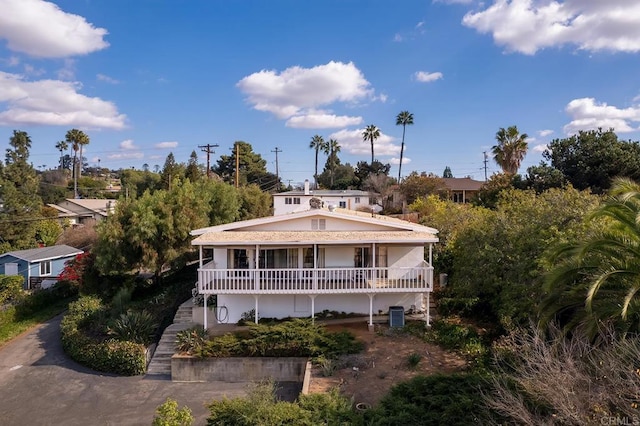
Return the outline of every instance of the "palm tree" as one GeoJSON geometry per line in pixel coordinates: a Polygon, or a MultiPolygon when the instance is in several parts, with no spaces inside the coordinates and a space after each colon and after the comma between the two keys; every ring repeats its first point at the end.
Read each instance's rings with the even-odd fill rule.
{"type": "Polygon", "coordinates": [[[78,199],[77,182],[79,171],[77,161],[77,153],[80,148],[81,155],[80,156],[82,162],[82,146],[83,146],[89,143],[89,137],[85,133],[80,130],[76,129],[70,129],[66,134],[66,141],[72,148],[74,152],[73,163],[74,192],[74,197],[78,199]]]}
{"type": "Polygon", "coordinates": [[[380,137],[380,130],[375,125],[371,124],[366,127],[362,134],[364,142],[370,141],[371,145],[371,163],[373,166],[374,158],[374,141],[380,137]]]}
{"type": "Polygon", "coordinates": [[[543,304],[543,317],[547,320],[560,318],[566,321],[565,327],[569,329],[581,325],[594,337],[605,323],[611,324],[624,331],[631,329],[638,332],[640,325],[640,185],[628,179],[619,178],[614,181],[610,194],[610,198],[598,207],[590,217],[594,231],[582,243],[562,245],[554,255],[555,267],[547,276],[546,285],[549,296],[543,304]]]}
{"type": "Polygon", "coordinates": [[[60,152],[60,170],[64,169],[63,168],[63,150],[64,152],[67,148],[68,150],[68,145],[66,141],[63,140],[56,143],[55,148],[59,150],[60,152]]]}
{"type": "Polygon", "coordinates": [[[504,173],[511,174],[516,174],[527,151],[528,145],[526,141],[528,137],[527,133],[520,134],[516,126],[511,126],[506,129],[500,128],[496,134],[496,139],[498,143],[491,148],[496,162],[502,169],[504,173]]]}
{"type": "Polygon", "coordinates": [[[314,135],[310,141],[309,148],[315,149],[315,172],[314,176],[315,186],[316,191],[318,188],[318,155],[320,151],[326,152],[327,148],[327,144],[322,137],[318,135],[314,135]]]}
{"type": "Polygon", "coordinates": [[[327,145],[328,145],[327,149],[328,151],[329,157],[330,177],[330,181],[331,187],[333,190],[334,180],[334,174],[336,163],[337,154],[342,150],[337,140],[333,139],[330,139],[327,145]]]}
{"type": "Polygon", "coordinates": [[[401,177],[401,172],[403,156],[404,149],[405,143],[404,145],[406,125],[413,125],[414,123],[413,118],[413,114],[408,111],[402,111],[397,115],[396,120],[396,125],[403,125],[403,131],[401,147],[399,167],[398,178],[398,183],[400,183],[401,177]]]}

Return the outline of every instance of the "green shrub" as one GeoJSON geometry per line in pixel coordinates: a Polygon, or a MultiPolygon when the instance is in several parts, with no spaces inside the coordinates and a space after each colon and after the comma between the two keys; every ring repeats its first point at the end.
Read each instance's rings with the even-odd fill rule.
{"type": "Polygon", "coordinates": [[[61,322],[61,339],[64,350],[71,358],[80,363],[95,370],[125,375],[136,375],[144,373],[146,366],[146,349],[142,344],[112,340],[97,340],[88,336],[84,329],[99,319],[106,309],[98,297],[85,296],[70,304],[68,313],[61,322]]]}
{"type": "Polygon", "coordinates": [[[447,349],[459,351],[464,354],[472,357],[485,355],[488,353],[488,349],[479,335],[473,328],[474,327],[458,324],[445,320],[437,320],[433,322],[431,330],[426,335],[426,339],[431,342],[436,343],[447,349]]]}
{"type": "Polygon", "coordinates": [[[192,328],[178,332],[176,336],[176,349],[180,352],[195,352],[200,350],[204,347],[207,340],[207,333],[202,326],[197,326],[192,328]]]}
{"type": "Polygon", "coordinates": [[[365,413],[366,424],[375,425],[396,425],[407,424],[440,425],[498,424],[491,421],[492,414],[484,408],[484,393],[490,392],[491,388],[488,380],[477,374],[454,374],[450,375],[439,374],[428,376],[418,376],[410,380],[394,386],[391,390],[380,402],[376,408],[365,413]]]}
{"type": "Polygon", "coordinates": [[[305,395],[300,395],[298,403],[301,409],[309,413],[311,417],[311,423],[314,425],[342,425],[346,426],[363,424],[363,418],[353,411],[351,401],[340,394],[338,388],[334,388],[326,393],[317,393],[305,395]]]}
{"type": "Polygon", "coordinates": [[[290,321],[266,325],[251,323],[247,331],[215,337],[208,341],[203,342],[202,337],[195,335],[193,331],[180,333],[178,338],[180,350],[198,357],[258,356],[279,357],[294,356],[317,356],[322,354],[327,357],[360,352],[364,346],[362,342],[356,340],[350,332],[327,333],[324,327],[314,323],[309,319],[293,319],[290,321]]]}
{"type": "Polygon", "coordinates": [[[146,311],[135,311],[129,310],[114,321],[109,328],[109,334],[121,341],[130,341],[135,343],[148,344],[152,342],[157,328],[157,325],[153,316],[146,311]]]}
{"type": "Polygon", "coordinates": [[[407,358],[407,364],[410,369],[416,369],[418,365],[422,359],[422,355],[416,352],[410,354],[407,358]]]}
{"type": "Polygon", "coordinates": [[[192,426],[194,419],[191,410],[186,406],[180,409],[178,407],[178,402],[168,397],[165,403],[156,408],[156,415],[152,423],[152,426],[192,426]]]}
{"type": "Polygon", "coordinates": [[[0,275],[0,304],[5,304],[6,302],[14,300],[20,297],[23,292],[23,287],[24,279],[21,275],[11,276],[0,275]]]}
{"type": "Polygon", "coordinates": [[[113,297],[111,301],[111,316],[116,317],[126,313],[129,305],[130,305],[134,288],[130,286],[124,286],[117,291],[113,297]]]}

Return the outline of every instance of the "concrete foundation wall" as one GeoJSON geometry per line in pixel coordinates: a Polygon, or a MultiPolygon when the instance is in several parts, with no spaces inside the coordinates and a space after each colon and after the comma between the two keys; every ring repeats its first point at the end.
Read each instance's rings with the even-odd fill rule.
{"type": "Polygon", "coordinates": [[[186,356],[174,355],[171,360],[171,375],[172,381],[185,382],[211,382],[215,381],[230,382],[253,382],[268,379],[284,382],[303,382],[308,359],[301,357],[281,357],[267,358],[249,357],[227,358],[195,358],[186,356]]]}

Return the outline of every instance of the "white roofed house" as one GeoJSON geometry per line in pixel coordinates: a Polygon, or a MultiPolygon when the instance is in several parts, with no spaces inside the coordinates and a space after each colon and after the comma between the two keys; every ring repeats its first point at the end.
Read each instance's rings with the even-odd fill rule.
{"type": "MultiPolygon", "coordinates": [[[[429,322],[428,299],[433,287],[433,269],[431,265],[432,245],[438,241],[437,230],[401,220],[367,213],[334,208],[329,208],[319,208],[199,229],[191,232],[195,238],[191,243],[199,248],[198,291],[204,295],[217,295],[217,311],[224,309],[230,323],[236,322],[254,309],[256,323],[259,318],[310,317],[325,310],[352,313],[368,314],[371,326],[374,312],[387,312],[392,305],[425,312],[425,319],[429,322]]],[[[203,323],[208,324],[206,316],[203,323]]]]}
{"type": "Polygon", "coordinates": [[[49,206],[57,210],[59,219],[68,220],[71,225],[76,225],[99,222],[103,220],[115,210],[116,200],[108,199],[67,199],[57,204],[49,204],[49,206]]]}

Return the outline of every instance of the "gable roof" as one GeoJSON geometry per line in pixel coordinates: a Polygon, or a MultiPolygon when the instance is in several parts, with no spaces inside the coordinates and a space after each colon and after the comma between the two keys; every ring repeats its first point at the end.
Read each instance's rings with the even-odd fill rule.
{"type": "Polygon", "coordinates": [[[371,192],[359,190],[316,190],[310,189],[308,193],[303,190],[295,190],[278,193],[273,194],[274,197],[287,196],[294,196],[327,197],[331,196],[340,197],[346,196],[351,197],[368,197],[375,194],[371,192]]]}
{"type": "Polygon", "coordinates": [[[31,249],[8,252],[4,254],[0,255],[0,258],[7,256],[11,256],[31,263],[39,261],[55,259],[65,257],[69,257],[84,253],[84,251],[67,245],[58,245],[54,246],[31,249]]]}
{"type": "Polygon", "coordinates": [[[468,177],[463,178],[442,178],[447,189],[452,190],[456,190],[460,191],[464,190],[469,191],[477,191],[481,189],[485,182],[474,180],[468,177]]]}
{"type": "Polygon", "coordinates": [[[109,199],[65,199],[65,207],[57,205],[50,205],[65,215],[72,215],[81,214],[87,211],[99,214],[103,216],[107,216],[107,214],[113,211],[117,200],[109,199]]]}
{"type": "Polygon", "coordinates": [[[395,228],[399,231],[408,230],[427,232],[433,234],[438,234],[436,229],[413,223],[404,220],[386,216],[346,209],[336,208],[332,211],[326,207],[319,209],[311,209],[278,215],[236,222],[193,230],[189,233],[194,236],[198,236],[210,232],[232,231],[254,226],[288,221],[294,219],[310,217],[331,218],[337,218],[349,221],[379,225],[395,228]]]}
{"type": "Polygon", "coordinates": [[[344,209],[310,209],[308,210],[243,221],[193,230],[190,234],[197,237],[192,241],[192,245],[258,244],[271,245],[282,243],[299,244],[346,244],[378,242],[396,243],[401,242],[421,243],[438,241],[436,229],[390,217],[344,209]],[[335,218],[356,223],[373,225],[371,230],[320,230],[316,231],[304,230],[246,230],[259,225],[275,224],[302,218],[335,218]],[[380,230],[380,226],[384,226],[385,230],[380,230]]]}

